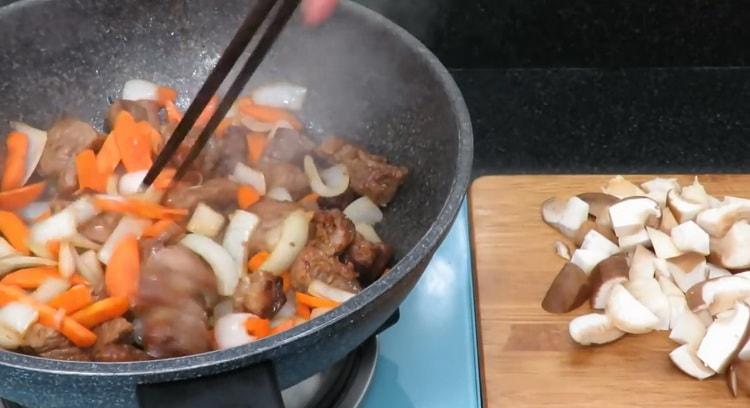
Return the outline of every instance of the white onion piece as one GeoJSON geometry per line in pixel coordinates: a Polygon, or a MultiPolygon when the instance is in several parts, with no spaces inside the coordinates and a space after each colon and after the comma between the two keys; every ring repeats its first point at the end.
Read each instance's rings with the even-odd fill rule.
{"type": "Polygon", "coordinates": [[[11,246],[8,242],[8,241],[1,237],[0,238],[0,258],[1,258],[14,255],[19,255],[15,248],[11,246]]]}
{"type": "Polygon", "coordinates": [[[382,243],[381,239],[375,230],[370,224],[359,223],[354,225],[357,232],[361,234],[367,241],[377,244],[382,243]]]}
{"type": "Polygon", "coordinates": [[[323,315],[329,312],[334,309],[332,308],[323,307],[313,308],[310,315],[310,319],[314,319],[323,315]]]}
{"type": "Polygon", "coordinates": [[[159,101],[159,86],[154,83],[148,81],[137,79],[126,81],[123,88],[122,95],[122,100],[135,101],[144,100],[159,101]]]}
{"type": "Polygon", "coordinates": [[[8,350],[12,350],[17,348],[21,346],[22,340],[22,336],[16,332],[5,326],[0,325],[0,348],[8,350]]]}
{"type": "Polygon", "coordinates": [[[286,188],[280,187],[274,187],[267,192],[266,196],[277,201],[285,202],[289,202],[294,201],[290,193],[286,188]]]}
{"type": "Polygon", "coordinates": [[[249,129],[250,131],[258,133],[265,133],[269,132],[275,128],[275,124],[271,123],[261,122],[251,117],[243,116],[240,122],[243,126],[249,129]]]}
{"type": "Polygon", "coordinates": [[[379,207],[369,198],[367,196],[363,196],[350,203],[343,211],[344,215],[356,224],[361,223],[372,225],[376,224],[382,221],[383,217],[383,214],[379,207]]]}
{"type": "Polygon", "coordinates": [[[21,185],[25,185],[34,172],[42,156],[47,140],[47,132],[41,130],[20,122],[11,121],[10,124],[13,129],[28,136],[28,148],[25,163],[25,170],[21,185]]]}
{"type": "Polygon", "coordinates": [[[118,190],[119,194],[124,195],[131,195],[136,194],[140,192],[141,185],[147,173],[147,170],[128,173],[121,176],[118,183],[118,190]]]}
{"type": "Polygon", "coordinates": [[[33,225],[30,230],[29,240],[42,246],[46,245],[49,241],[66,239],[71,237],[77,233],[77,225],[75,213],[68,208],[48,218],[33,225]]]}
{"type": "Polygon", "coordinates": [[[32,298],[41,303],[47,303],[70,288],[70,284],[67,279],[57,278],[47,278],[31,295],[32,298]]]}
{"type": "Polygon", "coordinates": [[[56,258],[49,250],[46,244],[38,243],[30,239],[27,243],[30,251],[33,255],[43,258],[53,260],[56,258]]]}
{"type": "Polygon", "coordinates": [[[220,245],[211,239],[205,236],[193,233],[186,236],[180,241],[181,244],[197,254],[209,264],[215,273],[217,280],[217,290],[220,295],[225,296],[232,296],[238,284],[240,277],[240,269],[230,254],[220,245]]]}
{"type": "Polygon", "coordinates": [[[217,346],[221,349],[225,349],[247,344],[256,340],[256,337],[249,335],[245,327],[245,322],[250,318],[257,317],[249,313],[233,313],[224,316],[218,319],[214,327],[214,333],[217,346]]]}
{"type": "Polygon", "coordinates": [[[345,302],[355,296],[356,294],[333,287],[317,279],[313,279],[308,287],[308,292],[313,295],[319,297],[335,301],[341,303],[345,302]]]}
{"type": "Polygon", "coordinates": [[[296,305],[295,296],[293,291],[289,291],[286,295],[286,301],[282,307],[278,311],[274,316],[271,325],[272,327],[296,315],[296,305]]]}
{"type": "Polygon", "coordinates": [[[236,210],[231,216],[229,224],[226,229],[223,240],[222,245],[225,249],[239,266],[244,273],[248,257],[246,244],[256,229],[260,221],[258,217],[254,214],[243,210],[236,210]]]}
{"type": "Polygon", "coordinates": [[[252,187],[261,195],[266,195],[266,183],[264,174],[257,170],[253,169],[242,163],[238,162],[235,167],[230,179],[238,183],[248,185],[252,187]]]}
{"type": "Polygon", "coordinates": [[[100,285],[103,281],[104,271],[98,259],[95,251],[90,250],[76,257],[76,266],[80,275],[93,286],[96,287],[100,285]]]}
{"type": "Polygon", "coordinates": [[[28,205],[21,210],[21,214],[22,218],[28,222],[33,221],[46,212],[50,210],[49,202],[33,202],[28,205]]]}
{"type": "Polygon", "coordinates": [[[214,210],[209,206],[201,202],[196,207],[186,227],[187,231],[203,235],[210,238],[216,237],[223,227],[225,222],[224,216],[214,210]]]}
{"type": "Polygon", "coordinates": [[[301,210],[296,210],[286,217],[283,223],[280,238],[270,255],[260,267],[259,270],[270,272],[278,276],[290,267],[299,253],[307,243],[309,230],[309,224],[312,217],[312,213],[308,213],[301,210]]]}
{"type": "Polygon", "coordinates": [[[98,243],[91,240],[85,236],[80,233],[76,233],[76,234],[68,240],[73,247],[78,248],[96,250],[100,249],[102,245],[98,243]]]}
{"type": "Polygon", "coordinates": [[[77,224],[81,225],[89,221],[98,215],[101,211],[93,202],[89,197],[82,197],[69,205],[64,211],[68,210],[73,212],[77,224]]]}
{"type": "Polygon", "coordinates": [[[105,266],[109,261],[115,248],[121,239],[130,234],[134,235],[138,239],[145,229],[150,225],[150,221],[137,218],[130,216],[124,216],[120,221],[103,245],[98,254],[98,258],[105,266]]]}
{"type": "Polygon", "coordinates": [[[310,183],[311,188],[314,192],[323,197],[335,197],[345,192],[349,185],[349,175],[345,166],[341,165],[337,165],[330,168],[321,173],[319,173],[312,157],[308,155],[304,159],[304,169],[310,183]]]}
{"type": "Polygon", "coordinates": [[[300,110],[304,103],[307,93],[307,89],[301,86],[285,82],[270,84],[257,88],[250,93],[254,103],[261,105],[294,110],[300,110]]]}
{"type": "Polygon", "coordinates": [[[0,276],[7,274],[7,273],[18,269],[45,266],[56,266],[57,262],[48,258],[24,256],[7,256],[9,257],[0,258],[0,276]]]}
{"type": "Polygon", "coordinates": [[[0,325],[8,328],[16,332],[22,337],[31,325],[37,321],[38,317],[38,312],[32,307],[26,304],[19,302],[11,302],[0,308],[0,325]]]}
{"type": "Polygon", "coordinates": [[[219,302],[214,306],[213,311],[212,317],[216,320],[233,313],[234,309],[234,302],[232,298],[226,298],[219,302]]]}
{"type": "Polygon", "coordinates": [[[75,259],[76,255],[75,249],[66,241],[62,241],[60,244],[58,258],[58,269],[62,277],[68,278],[74,274],[76,270],[76,264],[75,259]]]}

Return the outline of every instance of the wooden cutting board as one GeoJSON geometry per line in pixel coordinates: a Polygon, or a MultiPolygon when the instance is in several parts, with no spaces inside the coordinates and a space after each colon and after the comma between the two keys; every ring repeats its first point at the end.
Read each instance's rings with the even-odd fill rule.
{"type": "MultiPolygon", "coordinates": [[[[565,176],[491,176],[478,179],[471,188],[470,197],[482,357],[485,402],[488,407],[518,408],[535,407],[706,407],[749,407],[750,397],[732,399],[721,375],[701,382],[681,373],[669,360],[668,353],[677,346],[667,338],[668,332],[657,332],[639,336],[628,335],[614,343],[597,347],[580,347],[570,341],[566,325],[575,316],[588,312],[587,305],[565,316],[546,313],[540,305],[547,288],[565,261],[554,254],[553,242],[561,236],[541,221],[539,208],[542,201],[553,196],[566,197],[586,191],[598,191],[610,176],[565,176]]],[[[750,175],[712,175],[699,177],[709,192],[716,196],[730,195],[750,197],[750,175]]],[[[627,177],[636,183],[651,178],[646,176],[627,177]]],[[[693,177],[679,177],[681,184],[689,182],[693,177]]]]}

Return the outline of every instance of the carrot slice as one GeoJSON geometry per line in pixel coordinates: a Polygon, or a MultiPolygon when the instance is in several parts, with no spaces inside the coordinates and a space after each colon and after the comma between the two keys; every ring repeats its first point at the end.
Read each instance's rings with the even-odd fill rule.
{"type": "Polygon", "coordinates": [[[183,115],[173,101],[168,101],[165,103],[165,107],[167,115],[167,119],[169,123],[176,124],[181,121],[183,115]]]}
{"type": "Polygon", "coordinates": [[[286,271],[281,274],[283,291],[286,293],[291,287],[291,277],[290,272],[286,271]]]}
{"type": "Polygon", "coordinates": [[[246,136],[247,145],[248,149],[248,159],[250,163],[257,163],[262,156],[266,148],[268,141],[267,137],[264,133],[252,132],[246,136]]]}
{"type": "Polygon", "coordinates": [[[104,322],[124,315],[129,310],[129,303],[127,298],[123,297],[110,297],[94,303],[72,314],[71,318],[86,328],[92,328],[104,322]]]}
{"type": "Polygon", "coordinates": [[[4,172],[2,178],[0,189],[4,191],[20,188],[22,186],[26,167],[26,157],[28,153],[29,143],[28,136],[22,132],[13,131],[6,137],[6,144],[7,148],[4,172]]]}
{"type": "Polygon", "coordinates": [[[243,185],[238,188],[237,193],[237,198],[238,206],[242,209],[246,209],[260,200],[260,194],[256,190],[251,187],[246,185],[243,185]]]}
{"type": "Polygon", "coordinates": [[[30,254],[29,249],[27,244],[29,236],[29,229],[17,215],[8,211],[0,211],[0,232],[9,242],[15,249],[25,255],[30,254]]]}
{"type": "Polygon", "coordinates": [[[79,189],[90,189],[97,192],[104,192],[106,189],[106,176],[99,172],[98,168],[97,159],[94,151],[90,149],[86,149],[77,155],[75,160],[78,179],[79,189]]]}
{"type": "Polygon", "coordinates": [[[248,318],[245,323],[245,328],[249,334],[258,338],[262,338],[267,336],[271,333],[271,329],[269,320],[258,318],[248,318]]]}
{"type": "Polygon", "coordinates": [[[215,131],[215,134],[220,137],[224,136],[227,130],[232,124],[232,120],[227,118],[224,118],[217,127],[215,131]]]}
{"type": "Polygon", "coordinates": [[[128,234],[118,242],[113,252],[105,272],[105,284],[107,291],[111,296],[131,299],[137,293],[140,270],[140,266],[138,240],[134,235],[128,234]]]}
{"type": "Polygon", "coordinates": [[[145,218],[156,219],[180,219],[188,215],[187,209],[165,207],[154,203],[133,199],[126,199],[106,197],[99,196],[94,198],[94,203],[101,211],[127,213],[145,218]]]}
{"type": "Polygon", "coordinates": [[[154,181],[152,185],[155,188],[159,190],[164,190],[169,188],[176,173],[176,169],[172,168],[164,168],[160,173],[154,181]]]}
{"type": "Polygon", "coordinates": [[[92,304],[94,300],[91,293],[91,289],[83,285],[76,285],[53,299],[48,303],[52,308],[64,310],[67,314],[72,314],[92,304]]]}
{"type": "Polygon", "coordinates": [[[41,195],[46,187],[46,182],[38,182],[40,183],[31,184],[15,189],[0,192],[0,210],[18,210],[37,200],[41,195]]]}
{"type": "Polygon", "coordinates": [[[142,236],[148,238],[153,238],[158,236],[168,229],[174,225],[177,225],[173,221],[164,219],[166,220],[160,220],[154,223],[150,226],[143,232],[142,236]]]}
{"type": "Polygon", "coordinates": [[[33,307],[39,314],[39,323],[45,326],[56,329],[77,346],[83,348],[92,346],[97,340],[97,335],[73,319],[65,316],[60,317],[56,309],[48,305],[39,303],[29,296],[21,289],[16,287],[4,285],[0,285],[0,299],[4,300],[19,301],[33,307]]]}
{"type": "Polygon", "coordinates": [[[309,320],[311,316],[311,308],[308,306],[299,302],[297,302],[296,307],[296,315],[306,320],[309,320]]]}
{"type": "Polygon", "coordinates": [[[290,318],[279,324],[275,327],[272,328],[271,331],[270,335],[274,335],[290,329],[294,327],[295,325],[294,319],[290,318]]]}
{"type": "Polygon", "coordinates": [[[99,172],[108,176],[114,172],[121,160],[120,152],[117,143],[117,142],[114,130],[108,135],[99,151],[97,155],[97,167],[99,172]]]}
{"type": "Polygon", "coordinates": [[[157,154],[161,149],[163,140],[162,135],[147,122],[144,121],[136,123],[136,127],[141,134],[145,135],[148,140],[149,141],[152,153],[157,154]]]}
{"type": "Polygon", "coordinates": [[[73,274],[69,279],[70,283],[74,285],[81,285],[90,286],[90,282],[89,282],[79,274],[73,274]]]}
{"type": "Polygon", "coordinates": [[[271,254],[267,251],[260,251],[251,257],[248,263],[248,267],[251,272],[256,272],[267,259],[271,254]]]}
{"type": "Polygon", "coordinates": [[[58,259],[59,255],[60,247],[60,241],[58,240],[51,240],[46,243],[46,248],[54,258],[54,259],[58,259]]]}
{"type": "Polygon", "coordinates": [[[178,94],[174,88],[161,86],[158,89],[158,99],[160,104],[164,105],[168,102],[172,102],[176,101],[178,94]]]}
{"type": "Polygon", "coordinates": [[[320,197],[318,194],[314,193],[309,193],[301,199],[300,198],[300,203],[313,203],[317,202],[320,197]]]}
{"type": "Polygon", "coordinates": [[[322,298],[299,292],[296,292],[296,300],[298,304],[303,304],[308,306],[312,308],[316,308],[320,307],[329,308],[337,307],[340,303],[332,300],[322,298]]]}
{"type": "Polygon", "coordinates": [[[300,121],[291,113],[283,109],[255,104],[250,98],[240,98],[238,105],[240,112],[259,121],[269,123],[275,123],[280,121],[284,121],[288,123],[295,129],[299,130],[303,127],[300,121]]]}
{"type": "Polygon", "coordinates": [[[0,284],[19,287],[25,289],[35,289],[41,285],[45,281],[50,278],[59,278],[60,276],[59,272],[56,267],[34,267],[32,268],[21,269],[8,274],[0,280],[0,284]]]}
{"type": "Polygon", "coordinates": [[[204,127],[206,125],[218,108],[219,100],[216,96],[213,96],[203,110],[196,121],[195,126],[204,127]]]}
{"type": "Polygon", "coordinates": [[[143,170],[147,170],[152,166],[151,151],[151,141],[148,135],[142,132],[129,114],[123,111],[119,114],[115,130],[115,135],[122,162],[128,172],[134,172],[143,170]],[[130,118],[119,119],[123,115],[127,115],[130,118]]]}

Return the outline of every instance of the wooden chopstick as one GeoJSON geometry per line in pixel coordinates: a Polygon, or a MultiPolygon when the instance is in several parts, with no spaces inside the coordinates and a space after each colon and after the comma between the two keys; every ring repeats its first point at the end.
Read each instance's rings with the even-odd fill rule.
{"type": "MultiPolygon", "coordinates": [[[[257,1],[203,85],[152,166],[143,181],[144,189],[149,187],[169,162],[194,125],[198,118],[233,68],[255,34],[271,12],[277,0],[257,0],[257,1]]],[[[300,0],[281,0],[280,4],[251,54],[216,109],[176,173],[174,180],[179,180],[185,173],[192,162],[196,158],[246,85],[252,75],[265,57],[276,39],[300,2],[300,0]]]]}

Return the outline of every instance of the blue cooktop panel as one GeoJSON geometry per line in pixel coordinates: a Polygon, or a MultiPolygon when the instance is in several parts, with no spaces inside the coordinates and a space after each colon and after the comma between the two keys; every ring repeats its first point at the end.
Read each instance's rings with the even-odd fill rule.
{"type": "Polygon", "coordinates": [[[453,227],[416,286],[400,308],[400,319],[398,323],[379,336],[379,355],[374,378],[359,408],[459,407],[472,408],[481,406],[481,397],[478,361],[472,267],[467,208],[465,202],[453,227]]]}

